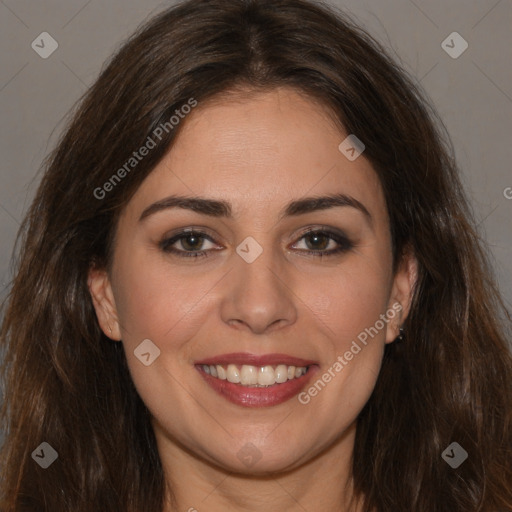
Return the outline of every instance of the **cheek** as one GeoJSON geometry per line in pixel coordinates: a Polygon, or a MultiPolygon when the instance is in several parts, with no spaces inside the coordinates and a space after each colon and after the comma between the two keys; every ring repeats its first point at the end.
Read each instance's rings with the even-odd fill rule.
{"type": "MultiPolygon", "coordinates": [[[[390,288],[390,271],[384,266],[364,258],[356,257],[338,267],[334,267],[330,273],[323,276],[316,276],[313,286],[303,283],[297,295],[305,298],[304,302],[324,326],[324,330],[333,341],[337,349],[341,350],[361,333],[375,324],[386,310],[388,304],[390,288]]],[[[381,336],[385,336],[385,331],[380,324],[381,336]]]]}
{"type": "Polygon", "coordinates": [[[167,423],[183,427],[182,422],[171,415],[167,417],[172,411],[179,409],[184,417],[186,411],[193,408],[190,403],[191,390],[187,393],[190,367],[188,342],[203,325],[202,318],[212,314],[208,293],[218,279],[206,272],[189,273],[185,275],[169,265],[163,264],[161,258],[145,255],[144,262],[138,260],[132,252],[132,258],[121,258],[117,260],[116,273],[117,277],[115,291],[117,310],[122,328],[122,340],[132,378],[139,394],[148,408],[154,416],[166,418],[167,423]],[[142,341],[148,339],[159,349],[158,357],[147,367],[135,356],[142,341]]]}
{"type": "Polygon", "coordinates": [[[164,258],[157,253],[153,254],[134,247],[129,256],[120,255],[117,259],[114,275],[114,292],[118,314],[123,327],[128,337],[153,335],[166,329],[170,329],[184,315],[193,308],[205,280],[205,275],[190,275],[186,278],[165,262],[164,258]]]}
{"type": "Polygon", "coordinates": [[[322,345],[322,367],[317,378],[305,392],[302,403],[310,400],[316,414],[326,422],[333,422],[333,433],[341,425],[345,426],[355,419],[373,391],[380,369],[384,349],[387,323],[381,319],[381,315],[386,314],[390,285],[390,271],[385,263],[378,263],[386,258],[374,259],[358,257],[334,270],[327,276],[315,279],[315,287],[304,288],[298,292],[312,312],[311,319],[316,325],[316,329],[325,334],[326,343],[322,345]]]}
{"type": "MultiPolygon", "coordinates": [[[[150,339],[161,351],[159,363],[163,363],[174,374],[180,373],[184,367],[183,363],[189,363],[190,353],[194,345],[188,343],[215,313],[216,283],[222,278],[222,273],[211,271],[193,271],[192,266],[184,270],[171,265],[160,256],[146,253],[143,258],[138,258],[132,253],[132,258],[119,258],[116,269],[118,278],[116,282],[115,293],[117,309],[122,331],[122,339],[130,363],[130,356],[143,339],[150,339]]],[[[134,360],[134,369],[139,370],[139,362],[134,360]]]]}

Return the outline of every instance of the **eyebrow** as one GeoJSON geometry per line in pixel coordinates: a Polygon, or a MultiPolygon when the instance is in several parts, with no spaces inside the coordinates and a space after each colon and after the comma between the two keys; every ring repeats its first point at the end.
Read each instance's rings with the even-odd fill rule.
{"type": "MultiPolygon", "coordinates": [[[[142,213],[139,219],[141,221],[154,214],[161,211],[173,208],[178,208],[190,210],[198,213],[214,217],[218,217],[232,219],[232,209],[231,204],[223,200],[216,200],[200,197],[182,196],[172,195],[156,202],[147,207],[142,213]]],[[[342,193],[330,195],[306,197],[292,201],[282,210],[278,217],[278,220],[288,217],[297,216],[311,212],[324,210],[336,207],[351,207],[361,211],[371,226],[373,220],[369,210],[359,201],[353,197],[342,193]]]]}

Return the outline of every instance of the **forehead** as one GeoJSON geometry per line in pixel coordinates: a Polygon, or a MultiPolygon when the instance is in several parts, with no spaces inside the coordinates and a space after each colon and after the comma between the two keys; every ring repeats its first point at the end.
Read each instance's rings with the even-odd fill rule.
{"type": "Polygon", "coordinates": [[[362,202],[377,215],[385,213],[385,205],[378,177],[364,154],[352,162],[340,151],[339,146],[349,134],[344,132],[336,125],[330,112],[318,102],[291,89],[282,88],[266,92],[244,95],[225,95],[199,105],[182,121],[179,134],[171,149],[142,184],[132,200],[132,205],[140,212],[147,204],[173,194],[195,195],[227,200],[232,204],[234,214],[252,207],[279,208],[293,198],[331,193],[347,193],[362,202]]]}

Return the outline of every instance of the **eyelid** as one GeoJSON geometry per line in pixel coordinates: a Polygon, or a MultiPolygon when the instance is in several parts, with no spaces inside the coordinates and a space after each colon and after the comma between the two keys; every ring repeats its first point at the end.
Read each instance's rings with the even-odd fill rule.
{"type": "Polygon", "coordinates": [[[298,240],[310,234],[323,233],[321,234],[332,235],[338,238],[351,242],[351,239],[343,230],[329,226],[323,225],[316,225],[314,226],[310,226],[303,229],[297,234],[294,235],[294,240],[298,240]]]}
{"type": "Polygon", "coordinates": [[[313,251],[311,250],[301,250],[300,252],[308,254],[308,253],[322,255],[338,254],[346,251],[352,248],[355,244],[349,236],[348,236],[340,229],[327,226],[320,226],[307,227],[301,231],[299,235],[296,235],[294,245],[296,244],[310,234],[321,234],[325,235],[330,239],[335,241],[338,245],[337,249],[320,251],[322,250],[313,251]]]}
{"type": "Polygon", "coordinates": [[[316,232],[335,234],[341,237],[349,238],[348,236],[340,229],[325,225],[316,225],[312,226],[309,226],[300,231],[299,230],[299,235],[294,235],[297,236],[302,237],[308,234],[313,233],[318,233],[316,232]]]}
{"type": "MultiPolygon", "coordinates": [[[[195,257],[208,257],[212,251],[220,250],[219,248],[213,249],[212,248],[195,251],[186,251],[173,248],[172,246],[192,233],[203,239],[223,248],[223,246],[217,242],[215,237],[209,233],[207,228],[190,226],[188,227],[179,229],[164,236],[159,245],[164,252],[186,258],[195,257]]],[[[297,252],[318,257],[339,255],[351,249],[354,245],[350,238],[341,230],[327,226],[316,226],[309,226],[294,236],[294,245],[298,243],[308,235],[313,234],[322,234],[328,236],[326,237],[338,244],[337,248],[326,250],[308,250],[302,249],[297,252]]]]}
{"type": "Polygon", "coordinates": [[[220,245],[216,239],[216,234],[208,228],[199,226],[190,226],[183,228],[178,228],[167,233],[162,237],[162,241],[166,241],[186,235],[191,233],[199,235],[213,242],[218,245],[220,245]]]}
{"type": "Polygon", "coordinates": [[[212,235],[208,232],[209,230],[205,228],[189,226],[189,227],[179,229],[166,234],[160,241],[158,245],[163,251],[167,253],[185,257],[196,257],[204,255],[209,252],[220,249],[214,248],[197,251],[185,251],[172,247],[173,245],[187,237],[187,235],[193,234],[202,239],[207,240],[213,244],[218,246],[220,245],[212,235]]]}

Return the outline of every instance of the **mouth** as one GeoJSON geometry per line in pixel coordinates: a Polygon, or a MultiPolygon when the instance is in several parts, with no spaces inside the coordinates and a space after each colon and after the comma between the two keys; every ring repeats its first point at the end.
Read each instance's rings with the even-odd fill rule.
{"type": "Polygon", "coordinates": [[[222,380],[226,380],[231,383],[247,387],[267,387],[287,382],[289,380],[297,379],[306,374],[309,366],[298,367],[281,364],[274,366],[268,365],[259,367],[251,365],[244,365],[240,366],[233,364],[228,364],[227,366],[221,365],[201,365],[201,370],[215,378],[222,380]]]}
{"type": "Polygon", "coordinates": [[[249,354],[227,354],[206,360],[197,362],[195,366],[207,384],[215,391],[230,402],[247,407],[261,407],[277,405],[290,399],[301,391],[319,367],[315,362],[280,354],[273,354],[262,356],[257,356],[249,354]]]}

